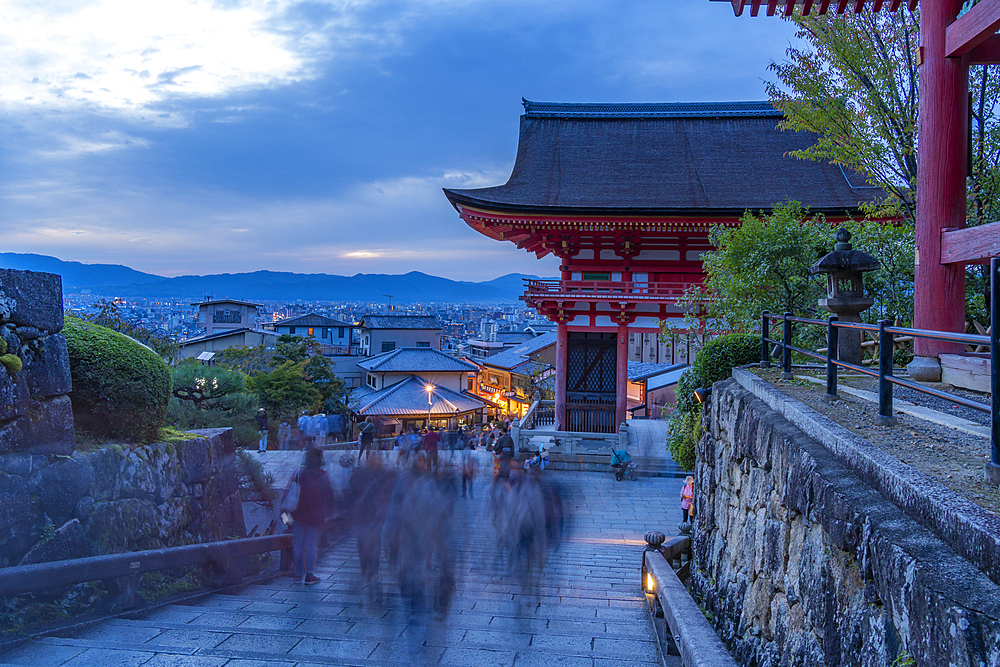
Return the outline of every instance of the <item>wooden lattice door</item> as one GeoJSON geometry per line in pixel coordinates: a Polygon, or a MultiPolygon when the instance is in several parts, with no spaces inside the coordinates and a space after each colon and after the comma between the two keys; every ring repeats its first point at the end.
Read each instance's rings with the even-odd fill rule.
{"type": "Polygon", "coordinates": [[[570,431],[610,433],[616,431],[615,417],[616,395],[616,340],[614,334],[569,332],[567,352],[567,373],[565,429],[570,431]]]}

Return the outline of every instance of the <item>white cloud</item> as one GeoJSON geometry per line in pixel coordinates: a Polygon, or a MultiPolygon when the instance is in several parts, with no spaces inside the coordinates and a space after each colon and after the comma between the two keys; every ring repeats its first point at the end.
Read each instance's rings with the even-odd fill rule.
{"type": "Polygon", "coordinates": [[[294,82],[314,75],[309,54],[324,40],[320,35],[282,32],[280,22],[291,3],[287,0],[256,0],[226,4],[204,0],[97,0],[68,3],[41,3],[30,0],[8,0],[0,5],[0,99],[9,108],[68,110],[85,108],[176,125],[179,119],[150,114],[164,99],[180,97],[215,97],[250,88],[294,82]]]}

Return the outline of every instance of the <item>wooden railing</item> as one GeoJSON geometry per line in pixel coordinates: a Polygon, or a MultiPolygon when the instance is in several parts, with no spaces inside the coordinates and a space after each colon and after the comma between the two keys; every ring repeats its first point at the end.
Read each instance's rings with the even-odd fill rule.
{"type": "Polygon", "coordinates": [[[614,433],[618,432],[618,424],[616,424],[616,402],[602,399],[584,399],[566,403],[564,429],[568,431],[581,432],[614,433]]]}
{"type": "Polygon", "coordinates": [[[626,298],[631,301],[641,300],[664,301],[675,301],[682,297],[688,288],[697,285],[683,282],[638,282],[616,281],[579,281],[541,280],[525,279],[526,297],[579,297],[589,299],[619,299],[626,298]]]}

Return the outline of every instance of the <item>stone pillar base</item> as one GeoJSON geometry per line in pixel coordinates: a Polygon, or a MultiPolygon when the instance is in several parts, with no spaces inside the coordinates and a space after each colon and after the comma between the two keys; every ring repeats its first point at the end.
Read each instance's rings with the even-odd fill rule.
{"type": "Polygon", "coordinates": [[[987,482],[995,486],[1000,486],[1000,465],[994,464],[991,462],[985,462],[985,473],[987,482]]]}
{"type": "Polygon", "coordinates": [[[913,360],[906,368],[913,380],[920,382],[941,382],[941,366],[938,357],[924,357],[916,356],[913,360]]]}

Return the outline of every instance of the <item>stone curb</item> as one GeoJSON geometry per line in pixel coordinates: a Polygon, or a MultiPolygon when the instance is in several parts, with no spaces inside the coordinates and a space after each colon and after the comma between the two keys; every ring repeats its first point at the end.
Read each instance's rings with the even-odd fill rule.
{"type": "Polygon", "coordinates": [[[735,368],[732,375],[736,382],[825,448],[864,481],[899,507],[919,524],[927,527],[992,579],[995,583],[1000,584],[1000,517],[986,510],[875,446],[746,370],[735,368]]]}

